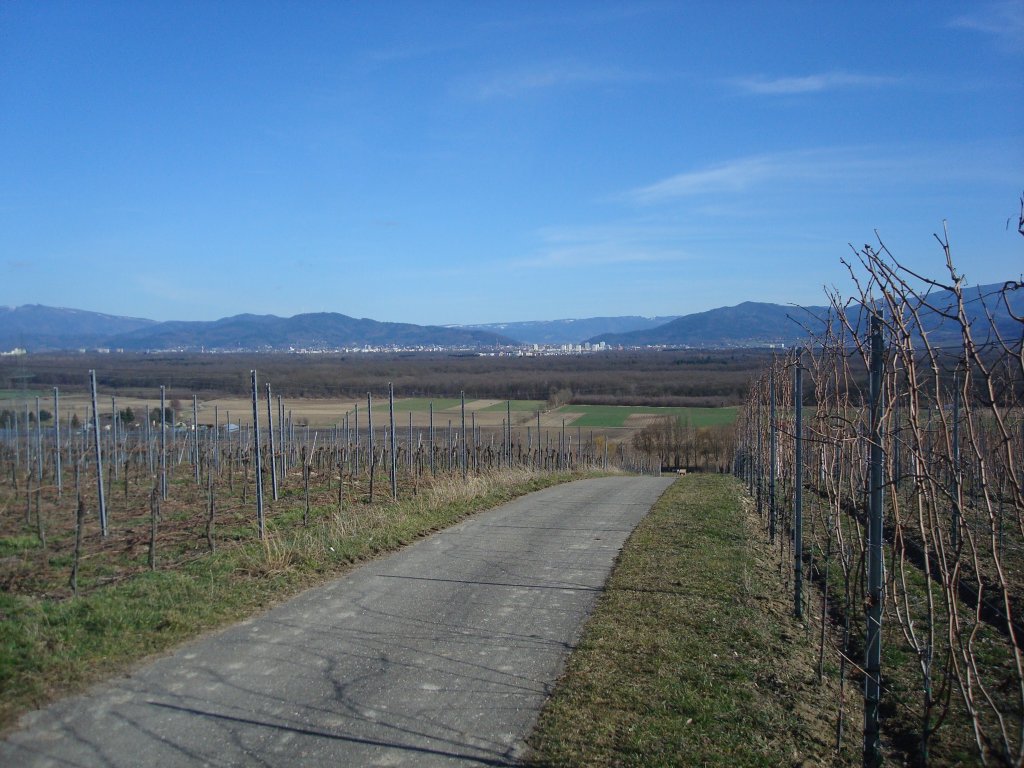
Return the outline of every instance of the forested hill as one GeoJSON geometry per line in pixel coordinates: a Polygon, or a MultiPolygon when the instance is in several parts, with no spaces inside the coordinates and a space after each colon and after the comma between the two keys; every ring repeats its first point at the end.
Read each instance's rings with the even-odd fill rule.
{"type": "Polygon", "coordinates": [[[202,349],[213,350],[281,351],[292,348],[325,349],[370,346],[404,346],[490,347],[514,343],[512,339],[487,331],[380,322],[369,319],[359,319],[336,313],[312,313],[283,318],[272,315],[243,314],[214,321],[158,321],[113,316],[80,310],[29,305],[0,308],[0,350],[20,347],[32,352],[62,350],[106,348],[134,351],[163,350],[198,351],[202,349]]]}
{"type": "MultiPolygon", "coordinates": [[[[656,328],[616,334],[603,334],[590,338],[590,342],[604,342],[611,346],[637,347],[652,346],[680,346],[714,348],[749,347],[783,343],[788,345],[806,341],[810,334],[821,335],[828,318],[836,314],[827,306],[804,307],[754,302],[745,302],[735,306],[719,308],[680,317],[656,328]]],[[[1024,329],[1020,318],[1024,317],[1024,286],[1003,293],[1003,283],[964,287],[964,309],[968,322],[980,328],[995,327],[1005,342],[1019,343],[1024,329]]],[[[944,344],[960,341],[960,326],[950,319],[957,311],[955,295],[948,290],[935,290],[926,296],[927,305],[920,306],[919,319],[907,316],[908,327],[923,330],[932,344],[944,344]]],[[[851,322],[865,329],[867,312],[856,303],[845,309],[851,322]]],[[[977,338],[975,342],[984,343],[989,338],[977,338]]],[[[883,316],[889,311],[883,306],[883,316]]]]}
{"type": "Polygon", "coordinates": [[[806,338],[808,324],[816,330],[821,326],[817,318],[824,317],[829,309],[823,306],[800,308],[768,303],[745,302],[735,306],[720,308],[683,316],[658,327],[617,334],[602,334],[587,340],[591,342],[604,342],[610,345],[637,346],[673,345],[699,347],[745,347],[779,343],[791,344],[806,338]]]}
{"type": "Polygon", "coordinates": [[[486,347],[515,343],[510,339],[491,332],[378,321],[364,318],[359,319],[336,313],[309,313],[286,318],[269,315],[244,314],[209,322],[193,322],[171,321],[115,337],[110,346],[132,350],[163,349],[286,350],[290,348],[327,349],[362,347],[415,347],[419,346],[486,347]]]}
{"type": "MultiPolygon", "coordinates": [[[[361,319],[328,312],[302,314],[287,318],[270,315],[243,314],[212,321],[172,321],[164,322],[37,305],[0,308],[0,351],[23,347],[30,352],[106,348],[133,351],[285,351],[291,349],[328,350],[359,347],[384,348],[442,347],[467,349],[528,344],[554,345],[604,342],[613,347],[670,346],[708,348],[759,347],[774,344],[794,344],[807,340],[809,334],[820,335],[831,310],[825,306],[802,307],[750,301],[673,318],[628,316],[546,321],[524,321],[474,326],[426,326],[361,319]]],[[[1024,312],[1024,287],[1002,292],[1003,283],[964,288],[965,310],[969,322],[982,321],[978,327],[995,327],[1006,342],[1020,342],[1024,312]]],[[[955,298],[949,291],[935,290],[927,298],[928,305],[919,312],[920,326],[932,343],[942,344],[959,341],[960,327],[946,316],[956,313],[955,298]]],[[[860,314],[856,303],[847,310],[851,317],[860,314]]]]}
{"type": "Polygon", "coordinates": [[[105,347],[110,338],[118,335],[147,329],[157,325],[156,321],[141,318],[123,317],[75,309],[50,307],[35,304],[16,307],[0,307],[0,350],[9,350],[13,348],[24,348],[30,351],[105,347]]]}
{"type": "Polygon", "coordinates": [[[658,317],[630,316],[597,317],[540,321],[516,321],[475,325],[453,326],[459,328],[476,329],[504,335],[526,344],[558,345],[569,344],[580,344],[593,337],[603,334],[616,334],[655,328],[679,317],[674,315],[658,317]]]}

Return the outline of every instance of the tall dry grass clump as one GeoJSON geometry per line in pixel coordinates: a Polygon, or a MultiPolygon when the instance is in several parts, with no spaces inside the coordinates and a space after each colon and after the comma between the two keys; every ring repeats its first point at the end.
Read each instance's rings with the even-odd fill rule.
{"type": "Polygon", "coordinates": [[[239,570],[254,576],[282,575],[297,570],[319,573],[336,570],[339,564],[354,563],[407,544],[418,538],[449,526],[471,514],[500,504],[522,494],[581,476],[567,473],[556,473],[520,466],[489,469],[464,478],[456,474],[442,474],[430,479],[416,495],[369,504],[351,504],[343,509],[314,510],[312,525],[301,528],[269,521],[267,533],[263,540],[246,547],[239,559],[239,570]]]}

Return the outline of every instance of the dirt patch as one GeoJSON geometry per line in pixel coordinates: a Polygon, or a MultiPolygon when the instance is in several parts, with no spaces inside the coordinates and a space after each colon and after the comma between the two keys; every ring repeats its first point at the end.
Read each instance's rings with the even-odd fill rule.
{"type": "Polygon", "coordinates": [[[623,423],[625,428],[640,429],[665,419],[664,415],[644,413],[639,413],[628,416],[623,423]]]}
{"type": "MultiPolygon", "coordinates": [[[[481,399],[467,402],[466,407],[467,412],[474,411],[479,411],[506,402],[502,400],[481,399]]],[[[455,406],[452,410],[460,410],[460,406],[455,406]]]]}

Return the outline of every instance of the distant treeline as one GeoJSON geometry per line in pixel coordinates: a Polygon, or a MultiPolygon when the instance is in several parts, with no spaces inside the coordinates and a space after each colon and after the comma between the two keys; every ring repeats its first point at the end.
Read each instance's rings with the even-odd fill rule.
{"type": "Polygon", "coordinates": [[[506,358],[435,354],[296,355],[292,354],[109,354],[43,355],[0,359],[0,388],[43,389],[57,385],[63,392],[86,388],[86,371],[95,368],[99,387],[126,396],[147,395],[162,384],[177,395],[195,393],[205,397],[247,395],[250,386],[249,371],[256,368],[262,381],[273,382],[275,392],[287,397],[357,397],[369,391],[380,393],[390,381],[402,397],[450,397],[462,391],[475,398],[526,400],[556,400],[562,403],[599,404],[635,404],[677,406],[717,406],[738,404],[744,401],[753,372],[761,369],[772,354],[761,349],[712,352],[684,350],[660,352],[613,352],[576,356],[506,358]]]}

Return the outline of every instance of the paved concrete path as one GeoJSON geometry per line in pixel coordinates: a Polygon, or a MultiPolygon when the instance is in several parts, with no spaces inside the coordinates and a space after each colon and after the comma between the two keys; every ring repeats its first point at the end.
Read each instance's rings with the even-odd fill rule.
{"type": "Polygon", "coordinates": [[[626,537],[672,480],[656,478],[600,478],[549,488],[479,515],[390,556],[374,561],[323,587],[312,589],[260,616],[184,646],[125,679],[119,679],[24,717],[21,729],[0,743],[0,766],[433,766],[514,764],[626,537]]]}

